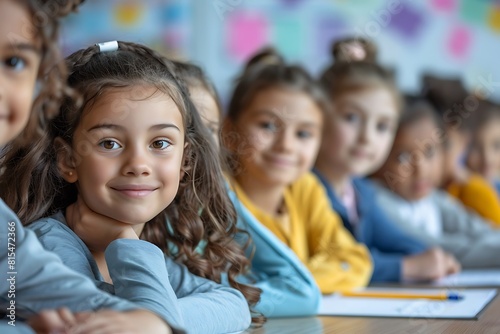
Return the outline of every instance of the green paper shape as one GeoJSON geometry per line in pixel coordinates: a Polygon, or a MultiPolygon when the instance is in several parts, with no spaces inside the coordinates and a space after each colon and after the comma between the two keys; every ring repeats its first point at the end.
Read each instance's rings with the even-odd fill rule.
{"type": "Polygon", "coordinates": [[[299,58],[303,55],[304,45],[306,45],[304,28],[305,30],[305,25],[301,24],[301,21],[295,18],[287,17],[276,18],[274,22],[273,33],[273,41],[278,49],[285,57],[293,59],[299,58]]]}
{"type": "Polygon", "coordinates": [[[462,0],[460,6],[460,16],[464,21],[464,22],[483,26],[487,25],[489,8],[490,8],[491,4],[489,1],[483,0],[462,0]]]}

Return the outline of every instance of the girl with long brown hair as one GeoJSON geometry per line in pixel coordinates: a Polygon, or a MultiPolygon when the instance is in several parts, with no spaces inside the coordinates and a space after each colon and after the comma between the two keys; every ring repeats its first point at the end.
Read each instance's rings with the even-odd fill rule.
{"type": "MultiPolygon", "coordinates": [[[[171,304],[170,322],[195,333],[227,332],[243,330],[251,323],[248,305],[258,302],[259,290],[236,282],[234,277],[247,270],[248,262],[241,248],[232,240],[236,230],[234,209],[227,195],[215,145],[184,89],[177,81],[174,64],[147,47],[131,43],[110,42],[80,50],[68,57],[69,85],[81,95],[80,100],[68,99],[63,103],[60,115],[50,122],[50,130],[35,149],[25,148],[9,152],[4,163],[5,170],[24,177],[7,198],[24,222],[37,233],[43,245],[58,254],[68,266],[92,278],[100,288],[116,293],[125,291],[129,287],[112,285],[116,277],[125,275],[144,262],[156,264],[152,279],[160,278],[165,292],[158,296],[158,303],[171,304]],[[128,259],[128,265],[117,266],[107,253],[116,249],[128,259]],[[216,284],[225,277],[233,288],[216,284]],[[205,243],[203,255],[196,251],[202,239],[205,243]]],[[[140,285],[156,282],[136,282],[140,285]]]]}

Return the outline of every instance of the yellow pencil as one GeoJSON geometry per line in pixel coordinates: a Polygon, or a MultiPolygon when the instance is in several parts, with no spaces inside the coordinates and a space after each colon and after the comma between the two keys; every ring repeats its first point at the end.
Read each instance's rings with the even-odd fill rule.
{"type": "Polygon", "coordinates": [[[388,298],[411,299],[421,299],[444,300],[459,300],[464,299],[462,295],[455,293],[446,292],[428,293],[412,293],[404,292],[382,291],[345,291],[340,294],[346,297],[356,297],[379,298],[388,298]]]}

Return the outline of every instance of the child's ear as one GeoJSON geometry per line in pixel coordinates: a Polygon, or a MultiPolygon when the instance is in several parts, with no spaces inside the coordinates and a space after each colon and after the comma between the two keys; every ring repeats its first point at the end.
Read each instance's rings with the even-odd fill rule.
{"type": "Polygon", "coordinates": [[[78,179],[73,156],[72,149],[69,144],[65,142],[61,137],[57,137],[54,141],[57,157],[57,166],[60,174],[67,182],[71,183],[75,183],[78,179]]]}

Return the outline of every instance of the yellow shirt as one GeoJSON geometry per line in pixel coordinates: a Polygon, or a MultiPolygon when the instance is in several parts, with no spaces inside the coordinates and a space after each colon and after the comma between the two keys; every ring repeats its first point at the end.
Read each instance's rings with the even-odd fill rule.
{"type": "Polygon", "coordinates": [[[500,200],[494,188],[485,180],[480,175],[473,174],[467,181],[465,184],[453,183],[447,187],[447,191],[453,196],[462,202],[467,207],[471,209],[484,218],[494,223],[496,227],[500,227],[500,200]]]}
{"type": "Polygon", "coordinates": [[[326,193],[322,186],[313,174],[308,173],[295,182],[285,190],[284,200],[288,221],[288,228],[284,230],[281,216],[272,216],[262,211],[252,203],[237,183],[233,182],[236,193],[241,201],[258,220],[294,251],[300,260],[308,267],[316,281],[322,293],[330,293],[341,290],[346,290],[367,285],[371,277],[373,267],[369,252],[365,246],[356,242],[350,233],[345,229],[339,216],[332,210],[326,193]]]}

